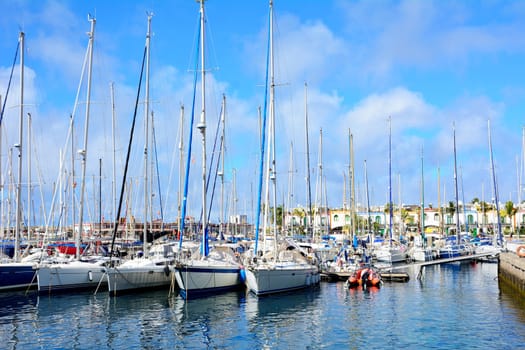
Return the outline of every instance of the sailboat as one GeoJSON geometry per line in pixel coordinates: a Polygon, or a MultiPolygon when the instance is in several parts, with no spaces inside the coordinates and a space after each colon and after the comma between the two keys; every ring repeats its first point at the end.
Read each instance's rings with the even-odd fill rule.
{"type": "MultiPolygon", "coordinates": [[[[309,260],[306,255],[294,241],[287,239],[279,241],[276,226],[276,169],[275,150],[274,73],[273,50],[273,0],[269,2],[269,49],[267,59],[267,66],[269,65],[270,80],[267,76],[265,94],[268,90],[268,85],[270,86],[269,123],[270,135],[265,173],[266,181],[266,194],[269,193],[270,181],[272,185],[273,209],[273,218],[271,228],[273,236],[271,249],[263,249],[259,255],[259,238],[261,207],[261,198],[263,182],[263,173],[266,143],[266,94],[263,122],[259,176],[258,195],[255,232],[255,245],[252,258],[247,261],[246,271],[246,287],[253,293],[258,296],[301,289],[318,284],[320,280],[319,268],[309,260]]],[[[268,212],[270,207],[269,202],[265,207],[265,228],[268,217],[268,212]]],[[[267,237],[267,230],[265,229],[265,246],[269,245],[267,237]]],[[[266,199],[270,197],[265,194],[266,199]]]]}
{"type": "MultiPolygon", "coordinates": [[[[171,266],[173,262],[173,252],[170,245],[163,245],[155,246],[154,249],[148,249],[147,228],[148,197],[147,192],[148,181],[147,177],[148,161],[147,152],[148,142],[148,137],[149,99],[149,69],[151,26],[152,14],[148,14],[148,23],[145,48],[140,79],[142,82],[142,75],[144,68],[144,62],[146,62],[145,95],[145,134],[144,169],[145,173],[144,180],[144,216],[143,249],[142,256],[138,256],[126,261],[119,265],[115,266],[110,266],[106,269],[108,284],[108,289],[111,295],[115,296],[121,293],[135,290],[167,287],[173,284],[173,277],[171,273],[171,266]]],[[[112,253],[118,227],[118,220],[121,210],[131,147],[136,117],[136,105],[128,148],[127,159],[125,166],[124,175],[114,229],[111,247],[112,253]]],[[[137,95],[137,104],[140,93],[140,83],[137,95]]]]}
{"type": "Polygon", "coordinates": [[[494,163],[492,145],[491,134],[490,119],[488,122],[488,142],[491,166],[491,175],[493,182],[493,188],[496,207],[497,221],[497,229],[494,234],[492,244],[482,244],[475,247],[475,254],[484,253],[492,253],[493,255],[489,256],[484,260],[492,261],[496,261],[499,254],[503,248],[503,238],[501,226],[501,219],[499,209],[499,201],[496,175],[495,170],[494,163]]]}
{"type": "Polygon", "coordinates": [[[448,237],[444,246],[440,248],[438,254],[440,259],[451,258],[469,254],[470,252],[467,246],[461,243],[461,231],[459,215],[459,201],[458,182],[457,163],[456,140],[455,123],[453,126],[453,141],[454,163],[454,174],[455,196],[455,200],[456,208],[455,212],[456,218],[455,222],[456,228],[456,233],[455,237],[448,237]]]}
{"type": "Polygon", "coordinates": [[[420,223],[421,231],[420,236],[416,236],[414,242],[414,246],[410,250],[409,254],[414,261],[429,261],[433,259],[433,252],[432,248],[427,246],[426,241],[425,233],[425,229],[424,196],[424,178],[423,155],[423,149],[421,155],[421,212],[420,223]]]}
{"type": "MultiPolygon", "coordinates": [[[[206,167],[206,135],[205,82],[204,26],[205,22],[204,0],[200,0],[200,26],[199,30],[201,69],[201,102],[202,106],[200,123],[196,126],[201,131],[202,141],[202,236],[201,249],[188,258],[184,258],[181,254],[175,266],[175,278],[180,289],[179,294],[185,299],[208,295],[239,288],[242,284],[241,266],[233,251],[227,246],[220,247],[215,245],[210,251],[208,239],[207,194],[206,167]]],[[[188,147],[183,201],[181,217],[179,218],[181,226],[180,232],[179,251],[182,251],[182,245],[186,207],[186,202],[190,167],[191,147],[191,142],[193,131],[194,112],[192,114],[190,136],[188,147]]],[[[225,99],[223,99],[222,114],[221,119],[224,124],[225,112],[225,99]]],[[[223,146],[224,144],[224,133],[223,135],[223,146]]]]}
{"type": "MultiPolygon", "coordinates": [[[[24,45],[25,33],[20,31],[19,40],[16,53],[20,49],[20,107],[19,142],[16,147],[19,151],[18,164],[18,176],[16,206],[16,219],[15,236],[13,257],[12,261],[9,261],[0,263],[0,290],[11,290],[28,288],[36,285],[35,270],[36,264],[32,262],[26,262],[22,261],[20,251],[21,204],[22,159],[22,133],[24,110],[24,45]]],[[[3,114],[5,110],[5,103],[7,100],[7,95],[1,112],[0,123],[0,130],[2,124],[3,114]]],[[[14,62],[12,68],[11,77],[14,67],[14,62]]],[[[17,55],[15,53],[15,63],[17,55]]]]}
{"type": "Polygon", "coordinates": [[[392,153],[391,118],[389,118],[389,188],[389,238],[387,244],[382,245],[374,249],[374,253],[378,261],[392,263],[406,261],[407,253],[406,247],[402,244],[393,240],[393,211],[392,188],[392,170],[391,172],[392,153]]]}
{"type": "MultiPolygon", "coordinates": [[[[86,56],[88,63],[88,70],[85,123],[84,138],[83,148],[79,153],[82,158],[82,174],[80,194],[79,221],[79,225],[78,232],[75,233],[75,253],[76,259],[72,261],[63,261],[59,263],[53,262],[41,263],[38,268],[38,292],[41,294],[48,293],[55,293],[75,290],[96,289],[105,274],[105,265],[108,259],[107,257],[97,256],[81,257],[81,250],[80,237],[83,231],[83,220],[87,151],[90,110],[91,81],[92,71],[93,49],[96,19],[90,16],[87,18],[91,23],[91,28],[88,34],[89,40],[86,56]]],[[[72,131],[73,122],[71,122],[71,133],[72,131]]]]}

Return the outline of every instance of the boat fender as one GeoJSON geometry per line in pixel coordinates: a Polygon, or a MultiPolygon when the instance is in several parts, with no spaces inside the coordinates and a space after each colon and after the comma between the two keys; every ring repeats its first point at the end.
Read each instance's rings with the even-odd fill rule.
{"type": "Polygon", "coordinates": [[[246,273],[244,267],[240,269],[239,273],[241,282],[244,283],[246,280],[246,273]]]}
{"type": "Polygon", "coordinates": [[[90,282],[93,281],[93,277],[91,269],[89,272],[88,270],[88,278],[90,282]]]}
{"type": "Polygon", "coordinates": [[[170,269],[168,265],[167,264],[164,268],[164,272],[166,276],[169,276],[170,274],[170,269]]]}
{"type": "Polygon", "coordinates": [[[520,245],[516,250],[516,254],[520,257],[525,257],[525,245],[520,245]]]}

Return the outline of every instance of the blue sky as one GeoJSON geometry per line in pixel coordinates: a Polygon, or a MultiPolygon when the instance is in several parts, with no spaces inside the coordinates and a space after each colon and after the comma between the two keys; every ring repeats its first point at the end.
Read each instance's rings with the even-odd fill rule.
{"type": "MultiPolygon", "coordinates": [[[[438,167],[440,171],[440,203],[454,200],[452,125],[456,125],[458,170],[460,177],[460,196],[469,201],[475,197],[492,200],[487,124],[490,119],[500,201],[518,200],[518,175],[523,172],[522,130],[525,125],[525,37],[525,3],[521,1],[303,1],[275,1],[275,34],[278,197],[282,203],[292,191],[294,204],[305,206],[304,82],[308,83],[308,106],[312,192],[315,200],[319,153],[319,133],[323,129],[323,166],[329,207],[342,207],[344,174],[348,174],[349,153],[348,134],[351,129],[354,142],[357,202],[364,202],[364,160],[367,160],[370,199],[374,205],[388,202],[388,116],[392,118],[392,141],[393,201],[418,205],[421,193],[421,149],[424,161],[425,202],[438,205],[438,167]],[[290,143],[294,145],[294,164],[290,167],[290,143]],[[288,184],[290,168],[293,174],[293,192],[288,184]]],[[[92,92],[87,169],[88,220],[96,218],[95,191],[100,158],[103,162],[103,216],[111,217],[112,156],[110,82],[114,82],[117,123],[117,172],[121,172],[134,105],[147,26],[147,11],[154,14],[152,21],[150,94],[154,113],[159,165],[166,219],[175,218],[178,177],[179,106],[184,105],[186,120],[190,119],[194,57],[199,11],[196,1],[4,1],[0,26],[0,93],[4,96],[20,29],[26,33],[25,68],[25,112],[31,113],[33,125],[32,148],[32,182],[39,198],[40,188],[50,211],[49,198],[58,176],[60,150],[64,146],[88,41],[88,13],[96,18],[92,92]]],[[[257,108],[263,104],[268,1],[226,1],[210,0],[206,2],[207,102],[208,146],[212,146],[222,95],[227,97],[226,176],[227,197],[231,199],[232,169],[236,168],[237,212],[252,216],[257,185],[258,123],[257,108]]],[[[130,171],[132,182],[128,202],[135,216],[141,218],[143,112],[139,106],[139,123],[130,171]]],[[[2,171],[7,179],[8,149],[18,142],[18,68],[6,109],[2,147],[2,171]]],[[[200,215],[200,136],[196,131],[188,205],[189,215],[200,215]]],[[[82,148],[85,103],[80,103],[75,118],[75,148],[82,148]]],[[[85,84],[81,85],[80,101],[85,102],[85,84]]],[[[40,199],[35,199],[34,210],[38,211],[40,199]]],[[[210,219],[218,221],[217,208],[210,219]]]]}

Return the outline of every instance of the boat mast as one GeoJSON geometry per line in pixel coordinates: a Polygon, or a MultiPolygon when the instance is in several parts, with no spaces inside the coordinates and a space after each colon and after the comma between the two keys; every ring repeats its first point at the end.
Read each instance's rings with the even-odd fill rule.
{"type": "Polygon", "coordinates": [[[307,95],[307,84],[305,81],[305,134],[306,156],[306,173],[307,207],[308,211],[306,215],[306,221],[307,237],[313,238],[313,231],[311,231],[311,220],[312,210],[311,191],[310,168],[309,142],[308,112],[307,95]]]}
{"type": "Polygon", "coordinates": [[[20,49],[20,99],[19,136],[19,143],[14,147],[18,148],[19,155],[18,156],[18,175],[16,197],[16,218],[15,237],[14,260],[18,261],[19,257],[20,241],[21,209],[22,170],[22,152],[23,130],[24,102],[24,43],[25,33],[21,31],[19,35],[20,49]]]}
{"type": "MultiPolygon", "coordinates": [[[[368,182],[367,167],[367,163],[365,159],[364,161],[364,165],[365,185],[366,198],[367,206],[367,228],[368,234],[367,234],[370,238],[370,232],[372,232],[372,230],[371,226],[372,226],[371,222],[370,203],[369,197],[368,182]]],[[[370,242],[371,244],[373,243],[372,238],[370,242]]]]}
{"type": "Polygon", "coordinates": [[[294,202],[293,204],[294,188],[294,169],[293,146],[293,142],[291,142],[290,145],[289,171],[288,176],[288,192],[287,205],[283,213],[291,213],[292,215],[286,215],[286,217],[291,218],[290,223],[287,224],[286,227],[291,226],[289,232],[292,236],[294,227],[293,224],[293,211],[294,202]]]}
{"type": "Polygon", "coordinates": [[[28,170],[27,181],[28,185],[27,198],[27,239],[30,240],[31,238],[31,218],[32,196],[31,171],[31,142],[32,120],[31,113],[27,113],[28,119],[27,143],[28,170]]]}
{"type": "Polygon", "coordinates": [[[179,187],[178,196],[178,202],[177,200],[178,206],[178,229],[179,235],[182,235],[181,229],[183,218],[181,220],[181,208],[182,198],[183,184],[184,164],[183,160],[184,160],[183,144],[184,138],[183,140],[184,134],[183,130],[184,126],[184,107],[182,104],[180,107],[180,129],[179,152],[179,180],[178,189],[179,187]]]}
{"type": "Polygon", "coordinates": [[[499,203],[497,186],[497,182],[494,164],[493,153],[492,145],[491,136],[490,120],[488,120],[488,136],[490,156],[491,168],[493,184],[493,188],[495,199],[496,210],[497,216],[497,241],[500,246],[503,242],[500,216],[499,211],[499,203]]]}
{"type": "Polygon", "coordinates": [[[422,242],[424,247],[426,246],[425,241],[425,226],[424,201],[424,163],[423,150],[423,146],[421,149],[421,234],[422,242]]]}
{"type": "Polygon", "coordinates": [[[145,97],[144,120],[144,135],[145,139],[144,144],[144,204],[143,212],[144,214],[143,233],[143,252],[144,256],[147,256],[147,240],[148,218],[148,210],[150,202],[149,199],[148,174],[148,160],[149,120],[149,88],[150,66],[150,50],[151,28],[152,13],[148,13],[148,20],[146,40],[146,60],[145,83],[145,97]]]}
{"type": "Polygon", "coordinates": [[[399,202],[398,206],[399,206],[398,210],[399,216],[399,222],[398,226],[399,234],[400,236],[403,232],[403,221],[402,216],[403,218],[402,207],[402,201],[401,192],[402,194],[401,187],[401,176],[399,172],[398,173],[398,196],[399,202]]]}
{"type": "Polygon", "coordinates": [[[88,136],[88,130],[90,111],[90,101],[91,89],[92,69],[93,49],[95,22],[96,24],[96,19],[90,16],[87,19],[91,22],[91,30],[88,34],[89,38],[89,54],[88,73],[86,105],[85,125],[84,132],[84,141],[83,148],[79,152],[81,156],[81,162],[82,170],[80,199],[79,220],[79,232],[76,236],[76,259],[80,259],[80,243],[83,230],[83,214],[84,206],[85,184],[87,152],[88,136]]]}
{"type": "Polygon", "coordinates": [[[355,202],[356,204],[355,195],[356,195],[355,190],[355,177],[354,156],[353,135],[350,130],[348,130],[349,136],[349,146],[350,156],[349,169],[350,191],[350,200],[351,214],[352,236],[352,240],[356,234],[356,209],[355,202]]]}
{"type": "MultiPolygon", "coordinates": [[[[265,89],[264,102],[264,114],[260,125],[261,127],[261,135],[259,167],[258,192],[257,193],[257,208],[255,214],[255,243],[254,254],[257,258],[258,250],[258,242],[259,238],[262,195],[262,191],[264,172],[264,162],[266,145],[266,134],[267,110],[268,86],[269,82],[268,75],[268,70],[271,52],[270,47],[267,52],[266,63],[265,89]]],[[[269,9],[269,41],[271,44],[271,36],[273,9],[273,1],[270,0],[269,9]]],[[[266,214],[268,205],[265,205],[265,217],[264,222],[266,226],[266,214]]],[[[265,200],[268,198],[265,195],[265,200]]]]}
{"type": "Polygon", "coordinates": [[[277,217],[277,206],[276,173],[277,175],[276,162],[275,117],[275,89],[274,68],[273,25],[273,0],[270,0],[270,73],[270,124],[271,146],[271,152],[270,179],[272,183],[273,211],[273,225],[272,225],[274,236],[274,255],[277,261],[277,227],[276,223],[277,217]]]}
{"type": "Polygon", "coordinates": [[[224,190],[225,182],[224,184],[225,162],[224,158],[225,154],[225,120],[226,98],[223,93],[222,106],[221,121],[222,127],[221,144],[221,169],[218,173],[218,175],[221,179],[221,188],[220,211],[219,236],[222,237],[224,230],[225,215],[224,204],[224,190]]]}
{"type": "Polygon", "coordinates": [[[232,170],[232,204],[233,208],[232,209],[233,215],[235,219],[234,222],[233,232],[233,236],[236,237],[237,235],[238,228],[237,223],[238,223],[237,218],[237,205],[238,197],[237,199],[236,180],[236,170],[234,167],[232,170]]]}
{"type": "Polygon", "coordinates": [[[389,244],[391,248],[392,246],[392,228],[393,214],[393,210],[392,205],[393,207],[392,194],[392,184],[391,177],[392,149],[391,151],[392,146],[391,123],[391,117],[389,117],[389,165],[389,218],[389,244]]]}
{"type": "Polygon", "coordinates": [[[112,114],[112,135],[113,157],[113,171],[112,178],[113,176],[112,187],[112,216],[114,216],[116,211],[116,154],[116,145],[115,141],[116,135],[115,137],[116,130],[115,123],[116,119],[115,112],[114,87],[114,82],[111,82],[110,85],[111,98],[112,114]]]}
{"type": "Polygon", "coordinates": [[[206,256],[208,244],[206,230],[207,232],[207,211],[206,188],[207,161],[206,158],[206,125],[205,102],[205,54],[204,50],[205,32],[204,23],[205,25],[204,0],[200,0],[200,36],[201,70],[201,115],[200,122],[197,127],[201,134],[202,152],[202,230],[202,255],[206,256]]]}
{"type": "Polygon", "coordinates": [[[454,162],[454,176],[455,190],[456,212],[455,210],[456,218],[456,243],[459,244],[460,242],[460,230],[459,213],[459,209],[458,196],[459,198],[458,189],[457,168],[456,144],[455,122],[453,125],[453,140],[454,162]]]}
{"type": "Polygon", "coordinates": [[[321,237],[321,233],[323,229],[322,211],[323,203],[323,170],[322,147],[322,141],[323,139],[322,128],[320,128],[319,137],[318,161],[318,171],[319,169],[318,178],[316,184],[316,206],[317,212],[319,216],[319,230],[318,228],[319,236],[319,240],[321,237]]]}
{"type": "Polygon", "coordinates": [[[518,205],[521,205],[522,197],[523,199],[522,194],[525,190],[525,137],[525,125],[522,130],[521,143],[521,161],[520,159],[521,165],[520,172],[518,178],[518,205]]]}

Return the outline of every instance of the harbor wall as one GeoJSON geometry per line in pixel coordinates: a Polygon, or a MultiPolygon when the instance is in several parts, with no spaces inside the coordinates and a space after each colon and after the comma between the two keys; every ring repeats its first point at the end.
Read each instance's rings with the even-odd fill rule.
{"type": "Polygon", "coordinates": [[[520,290],[520,291],[525,292],[525,257],[520,257],[514,252],[503,252],[499,254],[498,277],[510,283],[520,290]]]}

